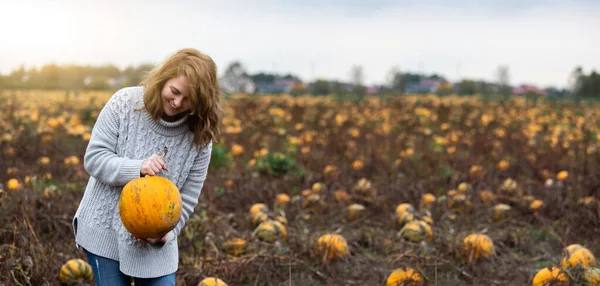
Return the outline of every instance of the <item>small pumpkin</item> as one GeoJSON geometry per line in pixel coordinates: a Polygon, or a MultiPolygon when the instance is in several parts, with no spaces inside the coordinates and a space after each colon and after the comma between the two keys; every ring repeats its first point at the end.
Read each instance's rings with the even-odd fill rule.
{"type": "Polygon", "coordinates": [[[303,199],[302,202],[302,208],[313,208],[318,207],[324,205],[324,203],[321,199],[321,196],[318,194],[312,193],[314,194],[310,194],[303,199]]]}
{"type": "Polygon", "coordinates": [[[342,236],[338,234],[325,234],[320,236],[317,242],[317,252],[322,255],[324,259],[331,260],[335,258],[340,258],[345,256],[349,254],[348,245],[346,239],[342,236]]]}
{"type": "Polygon", "coordinates": [[[595,286],[600,285],[600,268],[590,267],[586,267],[583,274],[584,280],[587,285],[591,285],[595,286]]]}
{"type": "Polygon", "coordinates": [[[543,207],[544,206],[544,202],[542,200],[536,199],[530,203],[529,208],[532,211],[537,211],[543,207]]]}
{"type": "Polygon", "coordinates": [[[158,238],[163,236],[173,229],[178,223],[180,219],[182,210],[182,200],[178,189],[174,183],[165,177],[157,176],[147,176],[132,180],[124,186],[120,196],[119,208],[121,220],[126,228],[134,237],[141,238],[158,238]]]}
{"type": "Polygon", "coordinates": [[[448,208],[456,212],[463,212],[470,208],[473,204],[467,199],[466,195],[461,193],[458,193],[450,197],[450,199],[448,202],[448,208]]]}
{"type": "Polygon", "coordinates": [[[196,286],[228,286],[223,280],[213,277],[208,277],[204,279],[196,286]]]}
{"type": "Polygon", "coordinates": [[[369,180],[365,178],[361,178],[355,185],[354,188],[357,192],[361,193],[365,193],[369,191],[372,187],[372,184],[369,180]]]}
{"type": "Polygon", "coordinates": [[[417,211],[416,210],[412,204],[407,203],[403,203],[401,204],[400,204],[396,207],[395,212],[396,216],[399,217],[404,213],[409,212],[413,213],[417,211]]]}
{"type": "Polygon", "coordinates": [[[561,267],[566,268],[575,267],[576,265],[580,265],[585,267],[588,266],[595,266],[596,264],[595,258],[590,250],[578,244],[573,244],[566,247],[563,251],[563,257],[561,261],[561,267]]]}
{"type": "Polygon", "coordinates": [[[284,225],[280,222],[275,220],[268,220],[260,224],[254,231],[253,235],[264,241],[271,242],[280,239],[286,242],[288,237],[287,230],[284,225]]]}
{"type": "Polygon", "coordinates": [[[408,240],[415,242],[420,242],[426,239],[432,242],[433,238],[433,234],[432,229],[430,225],[424,221],[420,220],[413,220],[404,225],[400,231],[399,230],[398,236],[402,237],[408,240]]]}
{"type": "Polygon", "coordinates": [[[532,286],[565,286],[570,285],[568,277],[565,272],[563,272],[560,268],[556,267],[548,267],[540,270],[534,277],[532,282],[532,286]]]}
{"type": "Polygon", "coordinates": [[[245,239],[239,238],[233,238],[223,243],[223,248],[225,252],[229,254],[234,256],[238,256],[242,254],[246,251],[247,243],[245,239]]]}
{"type": "Polygon", "coordinates": [[[12,191],[21,189],[23,185],[18,181],[18,179],[13,178],[8,180],[7,185],[6,185],[8,190],[12,190],[12,191]]]}
{"type": "Polygon", "coordinates": [[[92,280],[93,276],[93,272],[91,266],[85,261],[81,259],[72,259],[63,264],[59,273],[59,279],[62,283],[66,283],[82,279],[85,280],[92,280]]]}
{"type": "Polygon", "coordinates": [[[257,203],[255,204],[254,204],[250,207],[249,212],[250,216],[253,217],[258,213],[265,213],[269,212],[269,208],[263,203],[257,203]]]}
{"type": "Polygon", "coordinates": [[[509,205],[505,204],[498,204],[493,208],[494,216],[494,220],[499,221],[507,217],[508,217],[509,212],[511,211],[511,207],[509,205]]]}
{"type": "Polygon", "coordinates": [[[281,193],[283,194],[277,194],[275,202],[276,208],[283,208],[287,206],[290,203],[291,199],[289,195],[281,193]]]}
{"type": "Polygon", "coordinates": [[[420,207],[423,211],[425,209],[429,209],[435,204],[436,200],[436,196],[430,193],[427,193],[423,195],[420,202],[420,207]]]}
{"type": "Polygon", "coordinates": [[[493,240],[488,236],[484,234],[471,234],[464,238],[463,243],[463,250],[469,257],[469,262],[485,257],[489,257],[495,253],[494,248],[493,240]]]}
{"type": "Polygon", "coordinates": [[[363,205],[359,204],[353,204],[349,206],[348,207],[348,220],[352,221],[357,219],[361,217],[366,209],[363,205]]]}
{"type": "Polygon", "coordinates": [[[412,268],[398,268],[393,271],[388,277],[386,282],[386,286],[419,286],[426,285],[426,282],[423,276],[419,272],[412,268]]]}

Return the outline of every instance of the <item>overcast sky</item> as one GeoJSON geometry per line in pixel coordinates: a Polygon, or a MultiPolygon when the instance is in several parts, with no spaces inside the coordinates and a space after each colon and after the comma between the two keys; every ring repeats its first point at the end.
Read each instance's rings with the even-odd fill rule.
{"type": "Polygon", "coordinates": [[[0,0],[0,73],[7,74],[22,64],[29,67],[53,62],[59,64],[114,64],[121,68],[146,62],[158,63],[171,53],[182,47],[194,47],[210,55],[218,65],[221,73],[231,61],[239,60],[249,72],[293,73],[308,81],[316,78],[349,80],[349,70],[354,65],[362,65],[366,84],[384,83],[386,74],[395,64],[404,72],[438,73],[453,81],[462,78],[494,80],[497,65],[509,65],[511,84],[531,83],[544,87],[549,85],[564,87],[572,70],[580,64],[586,73],[593,69],[600,70],[600,1],[398,1],[352,0],[328,1],[306,0],[301,1],[239,0],[189,1],[179,0],[163,1],[19,0],[0,0]]]}

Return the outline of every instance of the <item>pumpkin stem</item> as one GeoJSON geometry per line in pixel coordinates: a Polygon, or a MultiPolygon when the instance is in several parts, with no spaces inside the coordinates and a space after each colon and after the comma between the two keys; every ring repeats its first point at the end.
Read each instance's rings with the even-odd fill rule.
{"type": "Polygon", "coordinates": [[[160,158],[163,159],[166,155],[168,151],[168,148],[165,146],[164,146],[163,151],[160,155],[160,158]]]}

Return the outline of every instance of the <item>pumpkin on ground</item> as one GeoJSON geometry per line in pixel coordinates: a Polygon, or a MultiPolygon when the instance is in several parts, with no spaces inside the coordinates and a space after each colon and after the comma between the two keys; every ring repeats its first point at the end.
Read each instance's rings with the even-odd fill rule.
{"type": "Polygon", "coordinates": [[[253,235],[264,241],[271,242],[280,239],[287,242],[288,233],[287,235],[287,230],[284,225],[280,222],[275,220],[267,220],[259,225],[254,231],[253,235]]]}
{"type": "Polygon", "coordinates": [[[59,273],[59,280],[63,283],[73,282],[80,279],[87,280],[92,280],[93,276],[93,272],[91,266],[85,261],[81,259],[72,259],[63,264],[59,273]]]}
{"type": "Polygon", "coordinates": [[[420,206],[421,210],[427,210],[431,208],[435,204],[436,200],[436,196],[430,193],[427,193],[423,195],[420,202],[420,206]]]}
{"type": "Polygon", "coordinates": [[[420,220],[414,220],[409,222],[399,231],[398,235],[408,240],[415,242],[420,242],[426,239],[432,242],[433,238],[433,234],[432,229],[430,225],[424,221],[420,220]]]}
{"type": "Polygon", "coordinates": [[[121,219],[125,227],[134,237],[141,238],[158,238],[163,236],[173,229],[179,222],[181,215],[181,210],[182,200],[178,189],[174,183],[168,179],[160,176],[147,176],[132,180],[125,185],[121,193],[119,207],[121,219]]]}
{"type": "Polygon", "coordinates": [[[492,239],[488,236],[484,234],[471,234],[464,238],[463,243],[463,251],[467,254],[469,258],[469,262],[485,257],[489,257],[495,253],[494,249],[494,245],[492,239]]]}
{"type": "Polygon", "coordinates": [[[395,210],[395,213],[397,217],[400,217],[402,214],[407,212],[412,213],[416,212],[416,210],[411,204],[407,203],[402,203],[397,206],[395,210]]]}
{"type": "Polygon", "coordinates": [[[366,208],[363,205],[359,204],[353,204],[349,206],[348,207],[348,220],[351,221],[355,220],[359,218],[363,215],[366,208]]]}
{"type": "Polygon", "coordinates": [[[509,205],[505,204],[498,204],[494,207],[493,212],[494,210],[494,219],[495,221],[499,221],[507,217],[508,217],[510,210],[511,212],[511,208],[509,205]]]}
{"type": "Polygon", "coordinates": [[[595,286],[600,285],[600,268],[590,267],[586,267],[583,274],[585,282],[587,285],[591,285],[595,286]]]}
{"type": "Polygon", "coordinates": [[[269,209],[265,204],[261,203],[258,203],[254,204],[250,207],[249,212],[250,216],[253,217],[258,213],[265,213],[269,212],[269,209]]]}
{"type": "Polygon", "coordinates": [[[220,279],[212,277],[208,277],[204,279],[196,286],[228,286],[225,282],[220,279]]]}
{"type": "Polygon", "coordinates": [[[585,267],[588,266],[595,266],[596,264],[595,258],[590,250],[578,244],[573,244],[566,247],[563,252],[563,257],[561,261],[561,267],[567,268],[571,267],[575,267],[576,265],[580,265],[585,267]]]}
{"type": "Polygon", "coordinates": [[[247,244],[246,240],[245,240],[241,238],[233,238],[223,243],[223,248],[225,252],[229,254],[234,256],[238,256],[242,254],[246,251],[247,244]]]}
{"type": "Polygon", "coordinates": [[[283,208],[287,206],[290,203],[291,199],[289,196],[290,195],[285,194],[281,193],[283,194],[278,194],[276,197],[275,204],[276,208],[283,208]]]}
{"type": "Polygon", "coordinates": [[[386,282],[386,286],[419,286],[426,285],[426,281],[420,273],[412,268],[398,268],[391,273],[388,277],[386,282]]]}
{"type": "Polygon", "coordinates": [[[544,268],[539,271],[534,277],[532,282],[532,286],[565,286],[570,285],[569,280],[567,274],[557,267],[547,267],[549,268],[544,268]]]}
{"type": "Polygon", "coordinates": [[[340,258],[345,256],[349,254],[348,245],[346,239],[342,236],[338,234],[325,234],[320,236],[317,242],[317,252],[322,255],[324,259],[331,260],[335,258],[340,258]]]}

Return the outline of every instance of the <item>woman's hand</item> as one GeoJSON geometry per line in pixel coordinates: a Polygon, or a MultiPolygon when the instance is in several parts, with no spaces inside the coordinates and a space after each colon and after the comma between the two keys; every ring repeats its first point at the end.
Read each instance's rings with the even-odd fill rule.
{"type": "Polygon", "coordinates": [[[168,234],[165,234],[163,237],[159,238],[145,238],[147,239],[141,238],[133,237],[135,241],[145,242],[150,244],[165,243],[166,243],[168,234]]]}
{"type": "Polygon", "coordinates": [[[146,175],[154,176],[158,174],[161,170],[167,170],[167,167],[161,156],[154,154],[148,158],[143,161],[140,168],[140,174],[142,177],[146,175]]]}

